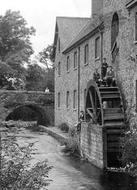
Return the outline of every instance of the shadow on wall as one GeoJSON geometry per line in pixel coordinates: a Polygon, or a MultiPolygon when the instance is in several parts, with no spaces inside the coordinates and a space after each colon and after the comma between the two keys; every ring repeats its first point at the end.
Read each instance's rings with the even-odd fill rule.
{"type": "Polygon", "coordinates": [[[7,121],[9,120],[13,120],[15,121],[19,120],[26,121],[37,121],[38,126],[39,125],[43,125],[46,126],[51,124],[48,115],[44,109],[38,106],[30,104],[31,105],[23,105],[16,108],[7,116],[5,120],[7,121]]]}

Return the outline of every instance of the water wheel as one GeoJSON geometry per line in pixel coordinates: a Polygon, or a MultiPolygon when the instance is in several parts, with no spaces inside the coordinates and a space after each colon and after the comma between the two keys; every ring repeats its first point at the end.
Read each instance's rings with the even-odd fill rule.
{"type": "Polygon", "coordinates": [[[125,129],[124,121],[124,117],[123,104],[120,92],[118,87],[117,86],[113,87],[101,86],[99,88],[95,81],[91,80],[90,80],[87,85],[87,89],[85,103],[85,118],[87,122],[91,122],[98,125],[101,125],[105,134],[104,135],[104,142],[105,166],[108,167],[114,167],[119,164],[119,160],[118,158],[120,155],[120,147],[119,140],[125,129]]]}

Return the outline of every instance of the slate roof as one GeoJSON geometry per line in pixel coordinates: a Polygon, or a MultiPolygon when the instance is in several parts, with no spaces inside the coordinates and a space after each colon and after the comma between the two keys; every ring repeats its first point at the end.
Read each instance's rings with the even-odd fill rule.
{"type": "Polygon", "coordinates": [[[77,36],[79,32],[87,23],[91,18],[87,18],[73,17],[57,17],[56,20],[55,36],[54,39],[54,46],[56,46],[58,35],[59,35],[61,46],[62,49],[66,48],[68,45],[72,40],[73,39],[77,36]]]}
{"type": "Polygon", "coordinates": [[[126,6],[128,9],[133,8],[136,4],[137,6],[137,0],[127,0],[126,6]]]}
{"type": "Polygon", "coordinates": [[[93,35],[96,29],[98,29],[102,24],[103,26],[103,17],[97,17],[93,19],[90,19],[90,20],[85,27],[83,27],[81,31],[77,35],[69,44],[64,50],[63,52],[65,53],[69,51],[75,47],[80,44],[87,39],[93,35]]]}

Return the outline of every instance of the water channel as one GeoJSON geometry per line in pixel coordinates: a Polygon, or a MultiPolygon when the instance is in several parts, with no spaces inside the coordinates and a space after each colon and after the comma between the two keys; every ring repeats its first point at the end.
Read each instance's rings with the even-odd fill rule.
{"type": "Polygon", "coordinates": [[[34,132],[26,130],[24,130],[20,132],[18,136],[18,140],[23,143],[24,142],[35,142],[35,145],[37,149],[37,153],[35,156],[35,161],[41,161],[47,159],[50,166],[53,166],[52,170],[49,173],[49,178],[53,180],[49,186],[48,185],[48,190],[137,190],[137,183],[132,179],[124,174],[120,173],[110,173],[105,174],[99,169],[90,164],[85,161],[81,161],[77,158],[74,158],[67,155],[62,151],[62,147],[59,142],[47,134],[46,133],[38,132],[34,132]]]}

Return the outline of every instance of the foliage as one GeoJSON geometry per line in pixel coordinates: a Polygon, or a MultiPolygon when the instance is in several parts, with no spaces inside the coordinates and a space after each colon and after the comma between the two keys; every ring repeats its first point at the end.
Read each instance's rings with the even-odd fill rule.
{"type": "Polygon", "coordinates": [[[24,18],[20,15],[20,13],[21,12],[8,10],[6,12],[4,16],[0,16],[0,58],[1,62],[0,65],[4,70],[4,74],[0,71],[1,79],[0,83],[2,87],[5,86],[5,82],[10,84],[11,86],[12,81],[10,80],[9,82],[8,78],[16,80],[17,85],[13,85],[15,89],[19,87],[21,83],[25,82],[25,76],[26,72],[24,67],[24,63],[29,63],[30,61],[29,59],[33,52],[33,51],[30,40],[31,35],[35,35],[35,29],[32,27],[28,28],[27,23],[24,18]]]}
{"type": "Polygon", "coordinates": [[[12,94],[5,96],[5,99],[3,100],[4,104],[5,109],[6,108],[10,108],[18,106],[22,104],[23,103],[25,103],[26,99],[26,95],[24,94],[12,94]]]}
{"type": "Polygon", "coordinates": [[[61,131],[63,131],[67,133],[69,132],[69,126],[65,123],[60,124],[58,127],[61,131]]]}
{"type": "Polygon", "coordinates": [[[37,64],[32,64],[28,66],[26,80],[26,89],[29,90],[43,90],[44,92],[45,86],[44,82],[46,81],[45,77],[46,79],[46,71],[43,69],[37,64]]]}
{"type": "Polygon", "coordinates": [[[5,14],[4,16],[0,16],[0,38],[1,36],[0,43],[0,57],[2,61],[10,61],[13,57],[15,58],[16,56],[16,61],[20,63],[22,63],[22,61],[28,62],[28,60],[30,56],[33,52],[30,41],[30,36],[34,34],[35,33],[35,29],[33,27],[29,28],[27,27],[27,23],[24,18],[20,15],[20,12],[19,12],[8,10],[5,14]]]}
{"type": "Polygon", "coordinates": [[[36,63],[32,64],[31,64],[28,66],[26,78],[26,89],[29,90],[34,90],[39,91],[37,90],[45,91],[45,90],[48,86],[49,91],[52,92],[54,91],[54,72],[53,68],[48,68],[50,69],[46,70],[41,67],[36,63]]]}
{"type": "Polygon", "coordinates": [[[44,95],[39,95],[35,101],[35,102],[40,104],[44,106],[45,105],[50,105],[54,103],[54,101],[53,96],[49,97],[47,97],[44,95]]]}
{"type": "Polygon", "coordinates": [[[53,66],[53,45],[48,45],[47,47],[42,50],[44,51],[39,52],[38,58],[40,62],[44,64],[47,68],[48,69],[53,66]]]}
{"type": "Polygon", "coordinates": [[[49,183],[51,180],[48,179],[48,172],[52,168],[48,166],[47,161],[39,162],[33,165],[29,164],[32,159],[32,153],[33,155],[35,150],[33,147],[34,143],[30,143],[27,145],[23,146],[19,146],[14,136],[10,136],[9,133],[2,137],[2,144],[1,165],[1,177],[0,181],[1,187],[4,190],[9,190],[7,189],[14,190],[19,190],[17,189],[26,190],[32,190],[30,189],[37,190],[43,188],[41,189],[46,189],[46,187],[49,183]]]}
{"type": "Polygon", "coordinates": [[[136,176],[137,178],[137,129],[132,129],[125,133],[125,136],[121,139],[122,155],[121,160],[123,163],[125,167],[125,170],[131,174],[132,176],[136,176]]]}

